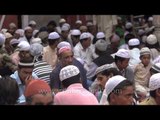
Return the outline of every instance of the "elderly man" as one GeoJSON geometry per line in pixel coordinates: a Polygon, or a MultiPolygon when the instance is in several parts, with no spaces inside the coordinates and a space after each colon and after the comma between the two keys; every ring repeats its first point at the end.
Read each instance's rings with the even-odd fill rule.
{"type": "Polygon", "coordinates": [[[66,88],[66,90],[61,92],[57,93],[54,98],[54,103],[57,105],[98,105],[98,102],[95,96],[83,87],[81,83],[80,76],[80,72],[78,68],[76,66],[72,65],[69,65],[61,69],[59,76],[64,88],[66,88]]]}

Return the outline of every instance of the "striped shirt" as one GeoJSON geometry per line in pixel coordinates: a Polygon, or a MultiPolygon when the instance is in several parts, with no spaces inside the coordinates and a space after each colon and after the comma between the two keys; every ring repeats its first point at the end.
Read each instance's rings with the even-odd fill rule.
{"type": "Polygon", "coordinates": [[[50,74],[52,71],[53,70],[51,64],[50,66],[47,62],[43,61],[39,61],[35,62],[33,71],[35,72],[38,77],[38,78],[43,80],[49,84],[50,84],[50,74]]]}

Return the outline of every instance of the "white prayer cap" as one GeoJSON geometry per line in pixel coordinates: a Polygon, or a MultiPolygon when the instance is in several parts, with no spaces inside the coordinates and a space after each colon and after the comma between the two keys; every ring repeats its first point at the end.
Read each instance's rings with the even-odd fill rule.
{"type": "Polygon", "coordinates": [[[106,83],[105,87],[106,91],[107,97],[106,99],[108,99],[108,95],[114,90],[116,86],[125,80],[126,80],[126,78],[120,75],[118,75],[111,77],[106,83]]]}
{"type": "Polygon", "coordinates": [[[107,47],[107,42],[105,40],[101,39],[100,39],[98,40],[97,40],[95,44],[95,48],[96,48],[100,51],[106,51],[107,47]]]}
{"type": "Polygon", "coordinates": [[[86,26],[88,27],[89,26],[93,26],[93,23],[91,22],[87,22],[86,26]]]}
{"type": "Polygon", "coordinates": [[[20,51],[29,51],[30,49],[30,44],[26,41],[22,40],[24,41],[20,41],[20,43],[18,45],[20,51]]]}
{"type": "Polygon", "coordinates": [[[73,29],[71,33],[71,35],[76,36],[81,35],[81,34],[80,30],[76,29],[73,29]]]}
{"type": "Polygon", "coordinates": [[[4,33],[6,39],[9,38],[13,37],[9,32],[5,32],[7,33],[4,33]]]}
{"type": "Polygon", "coordinates": [[[24,28],[24,31],[28,30],[32,30],[33,29],[29,26],[28,26],[24,28]]]}
{"type": "Polygon", "coordinates": [[[97,68],[96,70],[96,74],[97,74],[108,69],[113,68],[114,68],[113,64],[107,64],[103,65],[97,68]]]}
{"type": "Polygon", "coordinates": [[[118,20],[122,20],[122,19],[119,15],[117,18],[118,20]]]}
{"type": "Polygon", "coordinates": [[[70,30],[70,24],[66,23],[62,24],[66,26],[69,28],[70,30]]]}
{"type": "Polygon", "coordinates": [[[60,70],[60,74],[59,75],[61,81],[65,80],[74,76],[78,75],[80,72],[78,68],[76,66],[72,65],[69,65],[65,67],[60,70]]]}
{"type": "Polygon", "coordinates": [[[146,40],[147,43],[151,45],[153,45],[157,43],[158,41],[156,36],[152,34],[148,36],[146,40]]]}
{"type": "Polygon", "coordinates": [[[74,23],[78,24],[82,24],[82,21],[80,20],[78,20],[74,23]]]}
{"type": "Polygon", "coordinates": [[[89,33],[87,32],[85,32],[80,35],[80,40],[84,39],[89,38],[91,37],[89,33]]]}
{"type": "Polygon", "coordinates": [[[113,34],[111,37],[110,41],[113,43],[114,42],[120,41],[120,37],[116,34],[113,34]]]}
{"type": "Polygon", "coordinates": [[[59,49],[63,47],[67,46],[71,48],[71,46],[69,42],[63,41],[59,43],[58,42],[57,48],[59,49]]]}
{"type": "Polygon", "coordinates": [[[6,39],[4,35],[5,34],[0,33],[0,45],[3,45],[5,43],[5,39],[6,39]]]}
{"type": "Polygon", "coordinates": [[[144,34],[146,32],[142,29],[139,29],[138,31],[138,35],[140,35],[140,36],[144,34]]]}
{"type": "Polygon", "coordinates": [[[60,35],[56,32],[51,32],[48,37],[48,39],[59,39],[60,37],[60,35]]]}
{"type": "Polygon", "coordinates": [[[42,42],[40,38],[34,38],[33,40],[32,38],[31,44],[37,43],[41,44],[42,42]]]}
{"type": "Polygon", "coordinates": [[[151,53],[149,48],[147,47],[143,47],[140,51],[140,56],[147,54],[149,54],[150,56],[151,53]]]}
{"type": "Polygon", "coordinates": [[[115,54],[116,56],[124,58],[128,58],[126,59],[130,58],[129,50],[123,49],[119,49],[115,54]]]}
{"type": "Polygon", "coordinates": [[[129,46],[135,46],[140,44],[140,43],[139,39],[135,38],[131,39],[128,41],[129,46]]]}
{"type": "Polygon", "coordinates": [[[18,29],[14,32],[20,35],[20,37],[23,37],[24,35],[24,30],[22,29],[18,29]]]}
{"type": "Polygon", "coordinates": [[[69,29],[69,27],[65,25],[64,24],[61,28],[61,31],[68,31],[69,29]]]}
{"type": "Polygon", "coordinates": [[[105,34],[102,32],[98,32],[96,36],[97,39],[105,38],[105,34]]]}
{"type": "Polygon", "coordinates": [[[158,72],[160,73],[160,63],[154,63],[156,64],[152,65],[152,69],[153,69],[158,72]]]}
{"type": "Polygon", "coordinates": [[[153,21],[153,17],[149,17],[148,20],[149,21],[153,21]]]}
{"type": "Polygon", "coordinates": [[[20,41],[17,39],[13,38],[10,42],[11,45],[16,44],[18,44],[20,41]]]}
{"type": "Polygon", "coordinates": [[[38,43],[33,43],[35,44],[31,44],[30,48],[30,52],[32,56],[38,56],[42,54],[43,50],[43,46],[42,45],[38,43]]]}
{"type": "Polygon", "coordinates": [[[160,73],[157,73],[153,75],[150,77],[149,83],[149,87],[150,91],[153,91],[159,88],[160,88],[160,73]]]}
{"type": "Polygon", "coordinates": [[[67,21],[63,18],[62,17],[59,21],[59,23],[63,23],[67,21]]]}
{"type": "Polygon", "coordinates": [[[125,25],[125,28],[128,29],[132,28],[133,26],[131,22],[127,22],[125,25]]]}
{"type": "Polygon", "coordinates": [[[29,25],[36,25],[36,22],[33,20],[32,19],[29,23],[29,25]]]}

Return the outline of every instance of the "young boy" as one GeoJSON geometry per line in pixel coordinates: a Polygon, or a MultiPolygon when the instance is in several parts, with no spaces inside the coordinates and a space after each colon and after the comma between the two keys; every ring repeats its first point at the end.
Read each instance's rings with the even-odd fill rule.
{"type": "Polygon", "coordinates": [[[150,59],[151,61],[151,56],[150,49],[147,47],[143,47],[140,51],[140,58],[141,62],[137,65],[134,72],[135,78],[135,89],[137,85],[141,85],[142,86],[147,90],[148,90],[148,85],[151,74],[150,73],[150,69],[152,65],[151,64],[150,59]]]}

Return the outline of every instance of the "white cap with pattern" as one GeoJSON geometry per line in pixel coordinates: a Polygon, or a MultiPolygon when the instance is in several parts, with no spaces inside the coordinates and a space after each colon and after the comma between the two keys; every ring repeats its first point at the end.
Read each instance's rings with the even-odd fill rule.
{"type": "Polygon", "coordinates": [[[51,32],[48,37],[48,39],[56,39],[60,38],[60,35],[56,32],[51,32]]]}
{"type": "Polygon", "coordinates": [[[124,58],[130,58],[129,50],[121,49],[119,49],[115,54],[116,56],[124,58]]]}
{"type": "Polygon", "coordinates": [[[153,75],[150,77],[149,83],[149,87],[150,91],[156,90],[156,89],[160,88],[160,73],[157,73],[153,75]]]}
{"type": "Polygon", "coordinates": [[[69,65],[61,69],[59,76],[61,81],[65,80],[74,76],[78,75],[80,72],[78,68],[76,66],[72,65],[69,65]]]}

